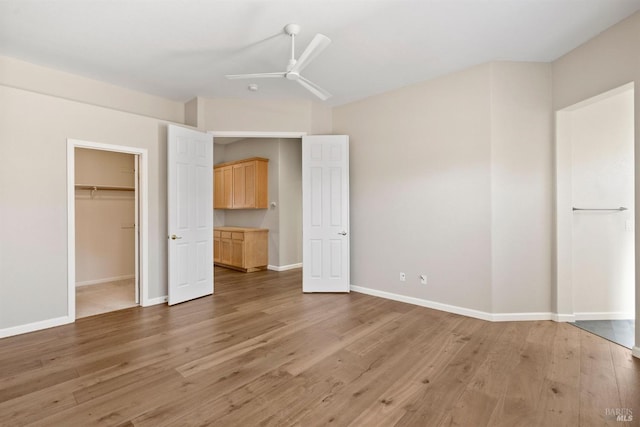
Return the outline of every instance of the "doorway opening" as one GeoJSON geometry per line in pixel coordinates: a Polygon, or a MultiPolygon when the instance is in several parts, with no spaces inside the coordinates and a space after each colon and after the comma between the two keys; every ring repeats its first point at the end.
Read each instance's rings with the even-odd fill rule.
{"type": "Polygon", "coordinates": [[[635,337],[635,275],[634,124],[634,87],[631,83],[569,107],[557,112],[556,170],[557,176],[557,309],[559,320],[572,321],[577,326],[629,348],[633,348],[635,337]]]}
{"type": "Polygon", "coordinates": [[[214,216],[214,247],[220,248],[221,257],[217,258],[214,251],[214,261],[220,264],[231,263],[235,268],[234,259],[241,260],[248,253],[243,247],[250,248],[244,234],[262,232],[269,229],[264,226],[269,218],[275,221],[275,232],[269,232],[269,256],[268,269],[279,271],[301,268],[304,264],[302,283],[302,292],[350,292],[349,257],[349,176],[348,135],[287,136],[271,135],[274,139],[267,141],[255,141],[256,135],[215,135],[214,142],[225,137],[244,138],[240,141],[229,141],[229,147],[219,144],[215,158],[223,163],[214,175],[223,181],[221,185],[217,180],[214,187],[224,196],[215,195],[219,206],[229,206],[227,194],[233,194],[232,208],[214,216]],[[267,212],[243,209],[248,194],[254,194],[251,206],[258,206],[258,167],[254,164],[271,158],[276,160],[274,167],[269,167],[268,176],[275,177],[277,185],[275,201],[272,190],[273,179],[269,178],[269,203],[260,204],[267,212]],[[267,144],[271,146],[274,155],[264,154],[267,144]],[[228,175],[232,175],[232,186],[226,185],[228,175]],[[236,195],[240,202],[236,208],[236,195]],[[225,246],[229,255],[225,258],[225,246]],[[240,191],[235,190],[238,182],[240,191]]]}
{"type": "Polygon", "coordinates": [[[68,225],[68,316],[74,319],[140,305],[148,305],[147,278],[147,150],[138,148],[112,145],[69,139],[67,143],[68,225]]]}
{"type": "MultiPolygon", "coordinates": [[[[268,201],[265,209],[214,209],[214,229],[223,230],[239,229],[256,230],[253,234],[265,234],[265,229],[268,242],[268,255],[267,270],[282,271],[302,268],[302,148],[300,135],[278,134],[271,136],[258,137],[251,135],[246,136],[220,137],[214,133],[215,164],[228,163],[250,158],[259,158],[268,159],[267,181],[268,185],[268,201]]],[[[217,250],[222,252],[222,247],[216,246],[217,250]]]]}

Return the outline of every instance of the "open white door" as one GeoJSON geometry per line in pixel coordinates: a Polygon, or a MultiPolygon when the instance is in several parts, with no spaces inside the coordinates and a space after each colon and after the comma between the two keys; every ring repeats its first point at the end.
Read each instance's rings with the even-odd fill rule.
{"type": "Polygon", "coordinates": [[[349,292],[350,288],[349,204],[349,178],[348,135],[331,135],[329,136],[303,136],[302,142],[303,218],[303,292],[349,292]]]}
{"type": "Polygon", "coordinates": [[[213,136],[204,133],[176,126],[168,125],[167,159],[168,239],[168,303],[171,305],[208,295],[213,294],[213,136]]]}

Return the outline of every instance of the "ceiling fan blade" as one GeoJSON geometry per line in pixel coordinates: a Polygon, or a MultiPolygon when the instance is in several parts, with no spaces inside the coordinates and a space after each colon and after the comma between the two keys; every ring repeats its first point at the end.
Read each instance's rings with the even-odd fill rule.
{"type": "Polygon", "coordinates": [[[225,75],[226,79],[244,79],[265,78],[278,78],[285,77],[286,73],[282,72],[274,72],[272,73],[265,73],[247,74],[225,75]]]}
{"type": "Polygon", "coordinates": [[[290,71],[299,73],[331,43],[331,39],[326,36],[322,34],[318,33],[312,40],[305,50],[300,56],[295,64],[290,71]]]}
{"type": "Polygon", "coordinates": [[[321,88],[304,77],[300,76],[297,82],[300,84],[323,101],[326,100],[332,96],[329,92],[321,88]]]}

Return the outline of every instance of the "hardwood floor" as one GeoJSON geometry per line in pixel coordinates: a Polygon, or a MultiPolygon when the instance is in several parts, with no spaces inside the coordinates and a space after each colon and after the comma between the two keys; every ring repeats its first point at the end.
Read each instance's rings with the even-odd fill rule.
{"type": "Polygon", "coordinates": [[[242,273],[216,268],[216,295],[175,306],[137,307],[78,320],[75,324],[0,340],[0,426],[188,426],[322,425],[355,426],[563,426],[640,425],[640,361],[632,358],[629,350],[566,324],[545,321],[492,323],[360,294],[301,294],[301,271],[242,273]],[[617,422],[613,410],[631,411],[631,422],[617,422]]]}

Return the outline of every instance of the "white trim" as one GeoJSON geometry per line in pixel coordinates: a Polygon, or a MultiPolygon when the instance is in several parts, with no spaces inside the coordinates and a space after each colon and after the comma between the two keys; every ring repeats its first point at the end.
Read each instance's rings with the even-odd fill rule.
{"type": "Polygon", "coordinates": [[[518,321],[530,321],[549,320],[553,320],[553,314],[550,312],[525,312],[521,313],[491,313],[491,320],[495,322],[518,321]]]}
{"type": "Polygon", "coordinates": [[[575,312],[575,320],[619,320],[634,319],[635,317],[634,313],[630,312],[575,312]]]}
{"type": "Polygon", "coordinates": [[[67,317],[70,322],[74,322],[76,311],[76,299],[75,272],[76,268],[75,257],[75,167],[75,142],[67,138],[67,232],[68,236],[67,247],[67,279],[68,283],[67,306],[67,317]]]}
{"type": "Polygon", "coordinates": [[[77,287],[100,284],[105,283],[123,280],[134,279],[135,279],[135,275],[125,275],[121,276],[118,276],[106,278],[97,279],[84,281],[80,282],[76,282],[76,287],[77,287]]]}
{"type": "Polygon", "coordinates": [[[552,320],[556,322],[568,322],[572,323],[575,322],[575,315],[573,314],[562,314],[554,313],[553,312],[551,321],[552,320]]]}
{"type": "Polygon", "coordinates": [[[147,298],[144,306],[146,307],[154,305],[163,304],[167,302],[168,300],[168,296],[160,296],[162,297],[151,298],[147,298]]]}
{"type": "Polygon", "coordinates": [[[67,272],[68,276],[67,315],[71,322],[75,322],[76,306],[75,293],[76,289],[75,264],[75,147],[85,148],[139,155],[139,198],[140,202],[139,221],[140,255],[139,260],[139,280],[141,300],[141,306],[154,305],[149,303],[148,298],[149,289],[148,270],[149,263],[148,258],[148,150],[143,148],[108,144],[67,138],[67,219],[68,240],[67,245],[68,268],[67,272]]]}
{"type": "Polygon", "coordinates": [[[295,263],[297,264],[292,264],[281,266],[268,265],[267,268],[269,270],[281,272],[279,271],[285,271],[295,269],[302,268],[303,264],[301,263],[295,263]]]}
{"type": "Polygon", "coordinates": [[[635,357],[640,359],[640,347],[636,346],[635,345],[632,349],[632,355],[635,357]]]}
{"type": "Polygon", "coordinates": [[[16,326],[2,329],[0,329],[0,338],[3,338],[22,334],[50,328],[67,324],[74,322],[74,317],[63,316],[63,317],[54,318],[16,326]]]}
{"type": "Polygon", "coordinates": [[[550,312],[535,312],[513,313],[492,313],[451,305],[418,298],[357,286],[352,284],[350,287],[351,291],[402,302],[456,314],[492,322],[524,321],[552,320],[555,316],[550,312]]]}
{"type": "Polygon", "coordinates": [[[350,287],[351,291],[388,299],[425,307],[475,318],[488,321],[492,320],[491,314],[486,312],[450,305],[431,301],[413,297],[406,296],[359,286],[351,285],[350,287]]]}
{"type": "Polygon", "coordinates": [[[615,88],[578,102],[562,109],[559,111],[567,111],[571,112],[594,104],[625,92],[630,90],[634,90],[635,86],[635,82],[633,81],[620,86],[615,88]]]}
{"type": "Polygon", "coordinates": [[[209,131],[207,132],[215,137],[213,138],[300,138],[307,135],[307,132],[284,132],[262,131],[209,131]]]}

